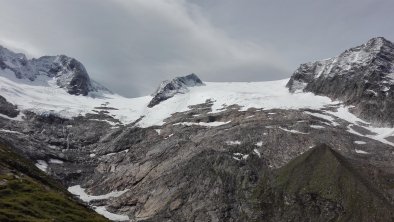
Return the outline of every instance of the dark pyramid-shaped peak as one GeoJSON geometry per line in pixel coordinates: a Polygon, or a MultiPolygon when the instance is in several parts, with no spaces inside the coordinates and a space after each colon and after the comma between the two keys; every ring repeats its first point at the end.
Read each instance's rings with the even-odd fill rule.
{"type": "Polygon", "coordinates": [[[203,83],[200,79],[196,74],[193,73],[182,77],[178,77],[174,78],[173,82],[178,81],[186,85],[187,86],[191,86],[202,85],[203,83]]]}
{"type": "MultiPolygon", "coordinates": [[[[361,175],[345,157],[325,144],[322,144],[315,147],[291,161],[279,170],[273,185],[278,193],[282,193],[285,200],[294,204],[304,204],[319,208],[321,213],[331,211],[325,207],[330,206],[334,213],[330,216],[336,218],[336,221],[390,221],[394,220],[394,208],[374,186],[361,175]],[[325,201],[326,206],[320,204],[325,201]]],[[[308,209],[304,209],[307,216],[321,221],[323,215],[319,215],[308,209]]],[[[284,211],[291,210],[291,206],[284,207],[284,211]]]]}

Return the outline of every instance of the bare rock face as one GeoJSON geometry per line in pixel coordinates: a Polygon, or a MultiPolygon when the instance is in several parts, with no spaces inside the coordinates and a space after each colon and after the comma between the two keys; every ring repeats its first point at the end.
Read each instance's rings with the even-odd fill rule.
{"type": "Polygon", "coordinates": [[[367,120],[380,125],[394,126],[394,44],[381,37],[370,39],[366,44],[347,50],[338,56],[330,59],[303,64],[295,71],[287,85],[291,92],[295,92],[298,90],[315,93],[315,94],[327,96],[333,99],[344,101],[346,104],[355,106],[354,113],[367,120]]]}
{"type": "Polygon", "coordinates": [[[61,87],[66,89],[69,94],[76,95],[87,95],[89,91],[93,88],[88,74],[84,66],[80,62],[73,58],[68,57],[64,55],[58,56],[45,56],[38,59],[34,59],[33,62],[39,70],[39,72],[44,72],[50,77],[56,77],[56,84],[61,87]]]}
{"type": "Polygon", "coordinates": [[[17,108],[17,106],[8,102],[4,97],[0,96],[0,114],[2,114],[12,118],[17,117],[20,112],[17,108]]]}
{"type": "MultiPolygon", "coordinates": [[[[53,115],[36,114],[25,112],[24,122],[0,118],[4,130],[0,132],[0,138],[18,148],[17,151],[35,162],[44,161],[48,164],[46,172],[61,181],[67,186],[80,185],[90,194],[95,196],[108,194],[113,191],[128,191],[120,196],[89,203],[95,206],[106,206],[107,210],[116,214],[127,215],[132,221],[296,221],[305,218],[315,221],[329,221],[333,218],[347,218],[348,212],[357,214],[362,207],[353,207],[343,200],[347,196],[341,196],[342,191],[347,195],[357,195],[361,193],[369,199],[357,199],[355,203],[368,205],[377,210],[376,214],[361,215],[366,218],[376,215],[384,219],[391,217],[394,196],[391,192],[393,174],[392,159],[394,147],[363,136],[363,128],[355,129],[360,134],[354,134],[347,131],[352,124],[332,116],[332,122],[317,116],[323,116],[324,110],[265,110],[252,108],[242,112],[237,106],[230,106],[217,113],[212,113],[212,102],[192,106],[187,111],[174,114],[166,120],[164,125],[141,128],[132,124],[123,125],[103,111],[66,120],[53,115]],[[309,151],[318,143],[326,143],[336,151],[326,148],[309,151]],[[336,178],[344,178],[344,183],[350,182],[351,186],[332,186],[337,182],[336,178]],[[205,126],[197,123],[224,123],[217,126],[205,126]],[[355,163],[360,176],[349,167],[355,163]],[[358,145],[353,141],[364,141],[369,145],[358,145]],[[358,153],[356,149],[362,149],[365,153],[358,153]]],[[[331,110],[339,107],[326,107],[331,110]]]]}
{"type": "Polygon", "coordinates": [[[109,91],[104,87],[91,81],[85,67],[77,60],[64,55],[54,56],[44,56],[37,59],[27,59],[25,55],[21,53],[15,53],[1,46],[0,47],[0,70],[9,70],[14,73],[16,78],[21,79],[27,79],[33,82],[40,77],[45,77],[49,79],[55,79],[58,86],[65,89],[69,94],[76,95],[82,95],[86,96],[90,92],[101,90],[109,91]]]}
{"type": "Polygon", "coordinates": [[[186,93],[189,91],[188,87],[200,86],[204,84],[203,83],[196,74],[192,74],[185,76],[181,77],[177,77],[170,81],[166,81],[162,82],[156,91],[152,96],[153,96],[153,98],[148,105],[150,108],[160,103],[161,102],[170,98],[177,94],[181,94],[186,93]]]}

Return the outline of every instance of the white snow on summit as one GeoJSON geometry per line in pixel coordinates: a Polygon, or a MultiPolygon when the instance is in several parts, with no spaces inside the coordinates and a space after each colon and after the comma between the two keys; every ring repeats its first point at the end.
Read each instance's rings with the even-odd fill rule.
{"type": "MultiPolygon", "coordinates": [[[[178,94],[162,102],[151,108],[147,107],[153,96],[147,96],[135,98],[126,98],[116,94],[108,93],[104,91],[99,94],[89,96],[71,95],[51,81],[44,80],[47,84],[39,84],[39,79],[35,79],[36,84],[32,84],[29,80],[17,79],[12,72],[5,70],[0,70],[0,95],[4,97],[10,102],[18,106],[19,110],[27,110],[44,115],[53,114],[66,118],[70,118],[98,111],[97,107],[110,107],[115,109],[108,109],[109,114],[124,124],[133,122],[143,117],[137,124],[141,127],[147,127],[164,124],[164,120],[175,113],[190,110],[189,106],[204,103],[209,100],[213,102],[211,113],[218,113],[228,106],[236,104],[241,107],[241,111],[245,111],[250,108],[265,109],[299,109],[306,108],[318,110],[327,106],[340,104],[326,97],[303,92],[290,93],[286,87],[288,79],[264,82],[226,82],[222,83],[214,82],[207,82],[202,86],[190,88],[186,94],[178,94]]],[[[347,107],[341,106],[337,112],[331,111],[323,111],[326,115],[317,113],[305,112],[305,113],[329,120],[333,126],[338,125],[333,117],[343,119],[353,124],[363,123],[368,124],[349,112],[347,107]]],[[[394,146],[394,143],[388,141],[384,138],[394,135],[394,128],[378,128],[370,126],[365,128],[377,134],[365,136],[394,146]]],[[[225,124],[224,123],[197,123],[200,125],[209,126],[225,124]]],[[[192,125],[192,123],[185,123],[185,125],[192,125]]]]}

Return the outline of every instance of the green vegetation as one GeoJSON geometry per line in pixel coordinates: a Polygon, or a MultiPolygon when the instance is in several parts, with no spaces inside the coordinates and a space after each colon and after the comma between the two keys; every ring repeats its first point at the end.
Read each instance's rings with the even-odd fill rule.
{"type": "Polygon", "coordinates": [[[64,189],[61,185],[47,176],[34,166],[34,163],[18,155],[5,145],[0,143],[0,221],[5,222],[9,221],[16,222],[20,221],[33,222],[37,221],[41,222],[52,221],[60,222],[79,221],[109,221],[100,215],[89,209],[72,198],[64,189]]]}

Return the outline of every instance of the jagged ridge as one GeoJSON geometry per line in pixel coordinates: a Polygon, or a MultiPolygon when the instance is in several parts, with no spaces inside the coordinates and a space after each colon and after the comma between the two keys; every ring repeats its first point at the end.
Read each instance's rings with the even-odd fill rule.
{"type": "Polygon", "coordinates": [[[300,90],[326,96],[343,101],[347,104],[357,106],[353,111],[361,117],[380,125],[394,125],[394,112],[392,112],[394,105],[394,44],[381,37],[370,39],[366,44],[347,50],[338,56],[330,59],[309,63],[302,64],[294,73],[287,85],[290,91],[294,92],[300,90]]]}

